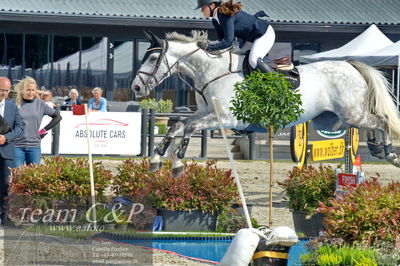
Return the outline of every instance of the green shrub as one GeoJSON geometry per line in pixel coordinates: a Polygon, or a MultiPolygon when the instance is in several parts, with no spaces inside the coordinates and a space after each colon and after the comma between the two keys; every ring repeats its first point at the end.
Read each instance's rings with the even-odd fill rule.
{"type": "Polygon", "coordinates": [[[333,266],[344,266],[361,265],[365,265],[372,266],[377,265],[376,260],[378,254],[376,250],[372,249],[366,249],[357,247],[349,246],[335,246],[337,245],[330,246],[326,245],[322,245],[306,255],[302,255],[300,258],[302,265],[310,265],[333,266]]]}
{"type": "Polygon", "coordinates": [[[265,127],[272,126],[275,132],[279,129],[283,128],[288,124],[297,120],[304,111],[301,107],[301,96],[298,90],[292,90],[292,85],[288,82],[283,74],[277,72],[261,73],[258,71],[254,71],[244,80],[235,84],[235,97],[232,98],[232,107],[230,108],[237,119],[248,123],[259,124],[265,127]]]}
{"type": "MultiPolygon", "coordinates": [[[[237,211],[233,210],[223,210],[222,212],[218,214],[216,232],[231,233],[235,233],[239,231],[240,229],[248,227],[247,223],[244,217],[238,214],[237,211]]],[[[255,228],[261,227],[260,226],[255,218],[251,218],[252,227],[255,228]]]]}
{"type": "MultiPolygon", "coordinates": [[[[42,164],[38,165],[33,164],[12,169],[12,178],[10,184],[10,194],[14,194],[28,196],[36,196],[58,198],[73,197],[84,197],[91,196],[89,172],[89,165],[87,159],[82,158],[74,159],[56,156],[54,157],[44,157],[42,164]]],[[[110,171],[105,169],[101,162],[95,162],[93,165],[93,171],[95,191],[97,196],[103,196],[106,188],[110,181],[112,176],[110,171]]]]}
{"type": "Polygon", "coordinates": [[[300,169],[296,167],[291,171],[289,173],[289,177],[282,182],[278,182],[279,185],[283,186],[289,201],[288,207],[293,210],[298,211],[307,211],[310,213],[318,207],[318,203],[322,202],[326,204],[334,197],[336,179],[333,168],[320,165],[319,168],[315,168],[310,165],[308,165],[300,169]]]}
{"type": "Polygon", "coordinates": [[[395,247],[400,247],[400,182],[394,182],[388,185],[382,186],[375,177],[371,181],[367,181],[362,183],[355,189],[349,192],[347,195],[333,199],[329,202],[329,207],[324,201],[317,210],[324,215],[324,222],[327,237],[339,237],[343,239],[348,243],[358,242],[368,246],[374,246],[379,247],[381,243],[388,243],[395,247]]]}
{"type": "Polygon", "coordinates": [[[150,98],[148,99],[142,99],[139,103],[140,108],[143,109],[156,109],[157,104],[155,99],[154,98],[150,98]]]}
{"type": "Polygon", "coordinates": [[[155,123],[155,124],[158,128],[158,135],[165,135],[168,131],[168,129],[167,125],[158,123],[155,123]]]}
{"type": "Polygon", "coordinates": [[[148,194],[150,192],[146,190],[146,184],[145,179],[152,178],[146,176],[148,175],[153,176],[153,174],[149,172],[150,162],[146,159],[139,161],[132,159],[127,159],[117,166],[117,173],[114,177],[112,186],[113,192],[117,195],[129,197],[137,197],[143,193],[142,195],[148,194]]]}
{"type": "Polygon", "coordinates": [[[155,109],[155,112],[158,113],[171,113],[173,109],[173,102],[170,100],[164,100],[162,99],[157,102],[154,98],[148,98],[150,99],[145,99],[141,100],[139,104],[140,108],[145,109],[155,109]]]}
{"type": "Polygon", "coordinates": [[[164,100],[162,99],[157,102],[156,112],[159,113],[171,113],[173,108],[173,102],[170,100],[164,100]]]}
{"type": "Polygon", "coordinates": [[[238,194],[236,186],[230,170],[222,170],[215,168],[216,161],[207,161],[205,167],[194,162],[190,163],[185,162],[185,169],[178,179],[172,176],[172,162],[167,160],[159,171],[153,173],[148,171],[149,163],[146,158],[141,161],[137,161],[130,159],[122,163],[114,180],[113,189],[116,194],[136,198],[148,198],[154,208],[185,211],[198,210],[205,212],[218,212],[231,207],[232,202],[238,201],[238,194]]]}

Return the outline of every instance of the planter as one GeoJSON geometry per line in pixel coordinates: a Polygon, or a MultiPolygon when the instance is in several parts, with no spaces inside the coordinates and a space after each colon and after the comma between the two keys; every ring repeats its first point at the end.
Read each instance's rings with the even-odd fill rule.
{"type": "Polygon", "coordinates": [[[129,224],[117,224],[116,229],[123,231],[123,232],[127,231],[128,225],[129,224]]]}
{"type": "Polygon", "coordinates": [[[166,116],[164,117],[157,117],[156,115],[155,119],[155,123],[163,125],[166,125],[167,127],[168,123],[168,122],[170,118],[166,116]]]}
{"type": "Polygon", "coordinates": [[[302,233],[306,236],[312,237],[319,236],[320,232],[324,230],[322,222],[323,216],[322,214],[318,213],[310,217],[306,211],[292,211],[292,215],[295,229],[296,233],[302,233]]]}
{"type": "Polygon", "coordinates": [[[166,231],[215,231],[216,227],[217,219],[217,215],[209,213],[204,213],[200,211],[194,211],[190,212],[184,211],[177,211],[159,210],[159,214],[162,218],[163,222],[163,230],[166,231]]]}
{"type": "Polygon", "coordinates": [[[114,230],[116,226],[115,224],[105,224],[104,227],[105,225],[105,229],[110,230],[114,230]]]}

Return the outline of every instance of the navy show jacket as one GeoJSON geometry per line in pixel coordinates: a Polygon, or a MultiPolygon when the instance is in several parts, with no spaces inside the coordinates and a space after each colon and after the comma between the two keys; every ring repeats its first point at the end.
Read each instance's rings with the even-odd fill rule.
{"type": "Polygon", "coordinates": [[[213,25],[216,30],[219,42],[214,44],[210,44],[207,49],[209,51],[214,51],[224,49],[232,46],[235,37],[241,38],[244,42],[248,41],[251,42],[265,34],[269,26],[269,22],[258,17],[267,16],[264,11],[258,11],[255,15],[251,15],[244,11],[241,10],[232,16],[223,14],[217,11],[217,14],[219,22],[214,18],[212,20],[213,25]]]}

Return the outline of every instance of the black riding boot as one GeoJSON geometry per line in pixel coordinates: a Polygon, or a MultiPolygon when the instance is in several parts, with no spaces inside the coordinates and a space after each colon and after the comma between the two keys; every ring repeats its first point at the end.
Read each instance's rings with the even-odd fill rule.
{"type": "Polygon", "coordinates": [[[256,70],[258,70],[262,73],[274,72],[273,71],[273,70],[269,65],[264,62],[262,58],[258,58],[257,63],[256,70]]]}

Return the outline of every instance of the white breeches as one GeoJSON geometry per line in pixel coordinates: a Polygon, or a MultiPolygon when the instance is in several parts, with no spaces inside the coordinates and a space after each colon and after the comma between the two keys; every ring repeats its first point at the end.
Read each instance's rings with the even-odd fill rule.
{"type": "Polygon", "coordinates": [[[275,41],[275,34],[274,30],[270,24],[265,34],[259,38],[255,40],[252,46],[249,57],[249,64],[253,67],[251,68],[256,68],[257,64],[257,59],[260,58],[264,58],[270,50],[272,47],[275,41]]]}

